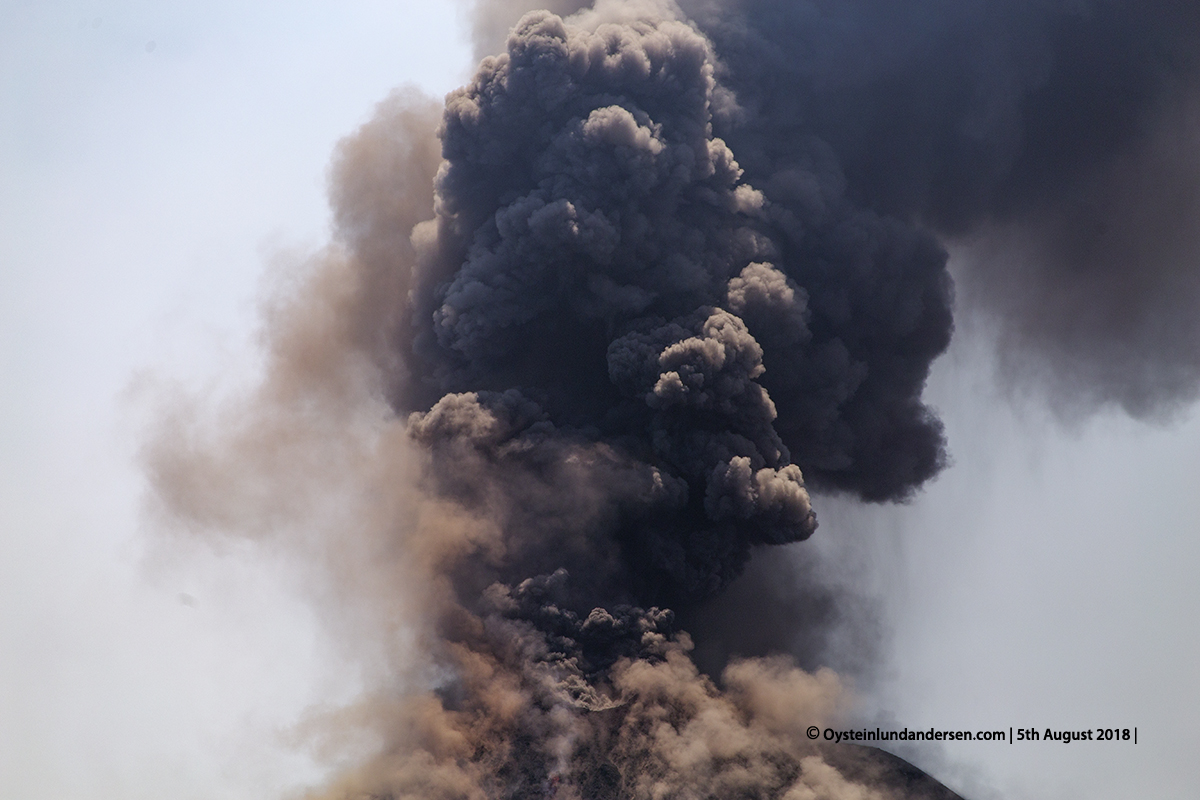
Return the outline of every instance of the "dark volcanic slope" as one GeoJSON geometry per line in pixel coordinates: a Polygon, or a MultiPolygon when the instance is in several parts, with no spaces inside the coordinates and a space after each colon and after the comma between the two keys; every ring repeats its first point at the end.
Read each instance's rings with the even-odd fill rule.
{"type": "Polygon", "coordinates": [[[966,800],[923,771],[899,757],[874,747],[849,744],[825,745],[820,750],[825,761],[849,780],[876,788],[891,800],[966,800]]]}

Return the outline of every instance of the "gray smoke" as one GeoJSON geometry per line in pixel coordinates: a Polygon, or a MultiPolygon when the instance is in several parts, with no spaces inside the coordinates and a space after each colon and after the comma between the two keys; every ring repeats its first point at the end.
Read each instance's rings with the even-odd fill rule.
{"type": "MultiPolygon", "coordinates": [[[[1187,0],[962,0],[805,2],[684,0],[683,5],[712,40],[722,62],[720,78],[739,98],[736,112],[715,122],[751,181],[778,207],[805,204],[785,176],[821,164],[830,184],[857,206],[911,222],[958,240],[965,250],[958,272],[966,305],[989,312],[1000,324],[1009,374],[1035,374],[1080,408],[1115,402],[1137,415],[1159,414],[1194,396],[1200,381],[1200,332],[1194,311],[1200,301],[1197,254],[1200,243],[1200,118],[1196,114],[1200,6],[1187,0]]],[[[782,225],[783,267],[809,259],[803,238],[782,225]]]]}

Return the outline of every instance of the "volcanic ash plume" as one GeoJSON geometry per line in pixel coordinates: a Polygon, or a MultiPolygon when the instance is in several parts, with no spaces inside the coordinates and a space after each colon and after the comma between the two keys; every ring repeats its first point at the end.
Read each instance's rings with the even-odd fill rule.
{"type": "MultiPolygon", "coordinates": [[[[918,20],[898,4],[878,3],[688,3],[694,23],[668,3],[606,3],[567,17],[536,10],[517,21],[502,55],[484,58],[473,81],[439,105],[400,93],[338,151],[331,179],[338,238],[267,308],[267,377],[253,394],[212,415],[176,409],[146,451],[162,510],[193,528],[259,536],[298,551],[335,634],[362,655],[369,695],[319,729],[369,731],[375,744],[326,791],[329,798],[870,798],[901,795],[851,781],[810,744],[805,729],[834,722],[846,709],[847,692],[832,671],[802,672],[782,655],[727,661],[717,680],[698,671],[675,614],[701,623],[758,546],[798,543],[816,530],[809,486],[877,501],[906,499],[946,463],[941,425],[920,398],[931,363],[950,341],[952,289],[944,250],[922,224],[958,233],[1002,219],[1020,229],[1053,191],[1026,174],[1050,146],[1019,129],[1038,130],[1039,87],[1058,86],[1052,66],[1018,59],[1025,83],[985,80],[977,62],[953,74],[975,87],[927,97],[908,48],[886,48],[882,30],[910,31],[918,41],[944,41],[946,29],[979,33],[985,9],[1068,26],[1077,18],[1055,4],[952,4],[918,20]],[[911,98],[913,111],[882,151],[856,135],[880,135],[890,98],[911,98]],[[961,133],[960,149],[912,151],[919,132],[961,133]],[[890,57],[839,72],[838,53],[890,57]],[[963,109],[1011,121],[996,133],[963,109]]],[[[772,592],[739,585],[737,610],[753,628],[772,592]]],[[[503,2],[479,19],[481,42],[513,3],[503,2]]],[[[1078,22],[1107,31],[1118,3],[1078,22]]],[[[966,46],[946,52],[968,61],[981,51],[966,46]]],[[[1104,152],[1125,152],[1111,136],[1104,152]]]]}
{"type": "Polygon", "coordinates": [[[414,413],[409,431],[430,452],[429,489],[437,496],[503,523],[504,555],[484,564],[474,559],[452,569],[462,597],[477,596],[496,580],[509,585],[565,567],[569,575],[562,601],[583,617],[597,604],[667,605],[680,611],[718,591],[740,572],[753,545],[790,543],[809,536],[815,524],[803,478],[875,499],[905,497],[943,463],[940,427],[918,398],[931,361],[950,337],[949,290],[944,254],[928,234],[854,206],[814,171],[790,170],[788,178],[809,184],[816,205],[773,203],[743,178],[733,153],[712,131],[716,115],[737,113],[736,101],[717,84],[711,46],[693,28],[662,13],[617,5],[564,20],[548,13],[531,13],[515,27],[505,56],[484,61],[473,84],[449,97],[441,131],[444,160],[437,179],[437,219],[413,232],[418,248],[408,327],[399,330],[409,370],[394,404],[414,413]],[[806,250],[791,252],[778,243],[787,235],[802,237],[806,250]]]}
{"type": "Polygon", "coordinates": [[[917,399],[930,360],[948,341],[948,287],[942,251],[925,235],[830,197],[821,212],[773,205],[743,177],[733,153],[712,131],[719,104],[734,104],[714,79],[714,57],[706,38],[662,10],[615,6],[565,20],[548,12],[529,13],[512,31],[505,56],[484,59],[472,84],[448,97],[440,131],[443,159],[435,181],[435,219],[413,230],[416,257],[406,323],[396,328],[407,370],[392,399],[422,455],[422,491],[480,528],[433,566],[444,597],[430,635],[442,677],[432,695],[404,707],[403,737],[367,771],[366,791],[397,797],[589,797],[868,796],[823,763],[801,730],[833,717],[842,691],[831,672],[808,675],[779,660],[734,662],[723,673],[721,691],[690,662],[690,637],[674,628],[672,611],[711,597],[740,573],[752,546],[802,541],[817,527],[801,470],[873,498],[902,497],[941,465],[940,428],[917,399]],[[813,259],[786,259],[775,238],[781,221],[810,226],[814,245],[854,262],[856,273],[813,259]],[[797,394],[778,408],[766,381],[797,394]]]}
{"type": "Polygon", "coordinates": [[[328,788],[328,797],[447,798],[876,797],[826,764],[803,730],[832,723],[845,708],[846,692],[832,671],[802,672],[783,657],[730,661],[717,682],[699,672],[674,615],[711,598],[740,573],[753,547],[805,540],[816,527],[805,478],[875,499],[905,497],[943,463],[940,426],[918,399],[930,361],[949,340],[949,288],[943,252],[928,235],[845,202],[828,176],[793,168],[786,179],[807,187],[792,203],[770,201],[747,180],[727,144],[713,133],[715,116],[736,113],[736,99],[719,84],[710,42],[664,7],[613,5],[564,19],[548,12],[530,13],[511,32],[505,54],[484,60],[471,84],[449,96],[434,139],[435,110],[419,97],[398,95],[339,150],[332,176],[339,239],[267,308],[268,374],[256,392],[213,416],[176,410],[146,452],[163,510],[194,528],[266,536],[325,566],[311,581],[339,636],[362,652],[372,690],[359,706],[318,727],[330,738],[344,723],[375,735],[376,748],[328,788]],[[800,258],[780,245],[781,231],[801,231],[811,248],[800,258]]]}

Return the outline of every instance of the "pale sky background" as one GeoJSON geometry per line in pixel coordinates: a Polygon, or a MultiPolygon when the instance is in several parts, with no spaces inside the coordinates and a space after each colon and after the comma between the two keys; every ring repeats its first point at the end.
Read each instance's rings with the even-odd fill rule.
{"type": "MultiPolygon", "coordinates": [[[[310,706],[343,701],[355,691],[354,671],[330,648],[309,610],[271,559],[253,553],[161,552],[141,515],[143,484],[134,460],[141,432],[136,387],[150,373],[193,384],[254,373],[257,302],[267,264],[280,249],[313,250],[329,238],[324,175],[335,142],[361,124],[390,89],[409,82],[439,96],[469,77],[469,47],[460,5],[407,2],[6,2],[0,8],[0,794],[4,800],[279,798],[320,778],[320,767],[286,745],[287,731],[310,706]]],[[[1200,637],[1200,414],[1187,408],[1168,426],[1139,423],[1113,412],[1065,426],[1051,418],[1036,397],[1015,396],[992,380],[988,330],[960,316],[960,336],[936,367],[927,397],[944,412],[955,464],[913,504],[896,510],[823,504],[819,548],[853,551],[884,604],[890,632],[882,680],[864,702],[900,726],[974,729],[1139,727],[1139,744],[965,743],[915,754],[920,763],[973,800],[997,797],[1049,800],[1199,797],[1200,637]]]]}

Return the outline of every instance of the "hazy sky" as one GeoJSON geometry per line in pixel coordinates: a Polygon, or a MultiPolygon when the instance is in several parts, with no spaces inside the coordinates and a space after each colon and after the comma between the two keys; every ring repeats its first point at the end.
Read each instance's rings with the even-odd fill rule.
{"type": "MultiPolygon", "coordinates": [[[[356,688],[352,663],[332,649],[285,572],[266,554],[163,546],[140,515],[143,484],[134,464],[149,386],[169,378],[193,387],[234,384],[253,375],[259,290],[280,253],[311,250],[329,237],[324,174],[334,143],[362,123],[390,89],[410,82],[440,96],[470,75],[469,45],[458,3],[53,3],[0,3],[0,689],[0,796],[7,798],[262,798],[282,795],[321,775],[314,761],[286,747],[287,732],[310,706],[344,701],[356,688]]],[[[1193,717],[1200,705],[1194,665],[1200,661],[1200,541],[1200,417],[1190,408],[1164,426],[1134,422],[1115,412],[1061,424],[1033,394],[995,383],[988,325],[960,316],[958,339],[937,366],[927,395],[946,420],[954,465],[910,506],[865,509],[825,502],[814,546],[850,554],[858,582],[873,586],[885,608],[888,658],[866,704],[901,726],[969,729],[1139,727],[1139,744],[962,744],[914,754],[921,764],[972,798],[1190,798],[1197,795],[1193,717]]]]}

